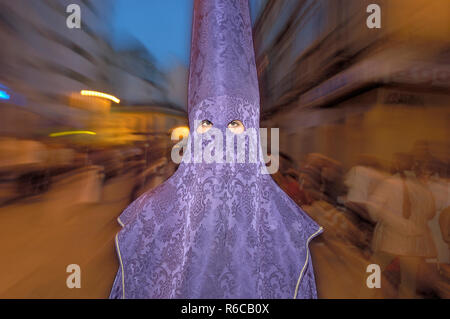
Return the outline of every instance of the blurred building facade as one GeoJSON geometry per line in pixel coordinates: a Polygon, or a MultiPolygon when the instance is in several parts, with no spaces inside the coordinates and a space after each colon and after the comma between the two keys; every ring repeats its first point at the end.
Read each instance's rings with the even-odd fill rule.
{"type": "Polygon", "coordinates": [[[109,74],[108,78],[111,89],[120,97],[123,105],[140,105],[157,104],[171,106],[168,102],[167,80],[165,76],[157,67],[153,57],[144,46],[143,44],[136,40],[125,48],[115,50],[111,51],[108,61],[109,67],[109,74]]]}
{"type": "MultiPolygon", "coordinates": [[[[104,92],[116,96],[121,99],[123,107],[140,105],[147,106],[157,105],[163,108],[174,109],[173,105],[169,102],[166,78],[158,69],[150,53],[138,42],[128,48],[116,50],[110,45],[108,36],[111,36],[111,22],[115,2],[110,0],[100,1],[85,0],[76,2],[81,8],[81,29],[71,29],[66,26],[66,19],[71,14],[66,12],[67,5],[75,2],[66,0],[14,1],[1,0],[0,40],[4,45],[1,51],[0,72],[0,83],[8,93],[9,99],[2,99],[2,115],[1,134],[18,137],[45,136],[51,128],[56,129],[66,128],[95,130],[104,127],[109,118],[111,102],[97,98],[80,96],[81,90],[90,90],[104,92]]],[[[109,128],[115,124],[108,123],[109,128]]]]}
{"type": "MultiPolygon", "coordinates": [[[[81,29],[69,29],[66,25],[66,20],[69,15],[65,10],[70,1],[20,1],[0,1],[2,16],[0,34],[1,40],[5,45],[2,50],[1,82],[5,84],[12,92],[11,102],[14,106],[13,113],[19,108],[21,113],[31,113],[30,117],[39,117],[45,122],[67,124],[79,127],[83,125],[79,121],[85,114],[78,109],[67,107],[71,95],[83,89],[103,91],[107,90],[107,66],[104,58],[109,46],[102,36],[106,32],[112,8],[106,2],[101,4],[94,1],[81,1],[82,23],[81,29]]],[[[27,129],[36,132],[37,128],[29,125],[20,125],[27,129]]],[[[16,126],[22,121],[11,119],[10,123],[16,126]]]]}
{"type": "Polygon", "coordinates": [[[172,129],[186,124],[186,112],[169,100],[170,89],[166,77],[158,68],[151,54],[136,40],[125,48],[115,49],[110,43],[114,1],[82,0],[78,1],[60,0],[14,1],[0,0],[0,39],[2,46],[0,53],[0,174],[3,179],[0,186],[0,203],[25,194],[20,190],[21,184],[30,185],[29,176],[38,176],[36,184],[41,185],[63,171],[72,170],[94,163],[108,167],[114,149],[139,148],[147,160],[145,165],[150,165],[150,158],[165,157],[171,145],[170,134],[172,129]],[[77,3],[81,9],[81,29],[69,29],[65,22],[71,13],[66,13],[67,5],[77,3]],[[81,90],[102,92],[121,99],[120,105],[103,97],[82,95],[81,90]],[[102,160],[89,159],[90,153],[103,154],[102,160]]]}
{"type": "Polygon", "coordinates": [[[186,106],[188,87],[188,76],[189,71],[187,66],[179,62],[175,62],[170,69],[166,73],[168,84],[168,88],[170,91],[169,98],[169,102],[179,109],[187,110],[187,104],[186,106]]]}
{"type": "MultiPolygon", "coordinates": [[[[296,158],[301,158],[311,152],[319,152],[338,160],[348,168],[353,165],[358,154],[370,153],[389,161],[394,152],[410,150],[417,140],[427,140],[432,144],[434,152],[448,153],[449,120],[448,112],[450,77],[450,3],[444,0],[430,1],[423,0],[377,1],[381,9],[381,29],[369,29],[365,23],[369,15],[365,8],[374,1],[308,0],[288,1],[268,1],[254,27],[254,37],[261,91],[263,124],[268,127],[280,127],[281,150],[296,158]]],[[[442,154],[442,159],[448,161],[448,154],[442,154]]]]}

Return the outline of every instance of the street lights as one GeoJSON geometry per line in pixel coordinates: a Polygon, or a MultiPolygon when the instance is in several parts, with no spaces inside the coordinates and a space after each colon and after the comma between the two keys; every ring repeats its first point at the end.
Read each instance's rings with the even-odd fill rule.
{"type": "Polygon", "coordinates": [[[107,99],[116,103],[120,103],[120,99],[112,95],[100,92],[88,90],[83,90],[79,93],[83,96],[87,96],[96,97],[107,99]]]}

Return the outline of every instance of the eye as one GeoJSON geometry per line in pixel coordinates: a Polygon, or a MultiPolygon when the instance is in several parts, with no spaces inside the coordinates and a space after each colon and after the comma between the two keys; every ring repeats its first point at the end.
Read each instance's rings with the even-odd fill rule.
{"type": "Polygon", "coordinates": [[[208,131],[213,125],[213,123],[208,120],[203,120],[197,129],[197,132],[200,134],[202,134],[208,131]]]}
{"type": "Polygon", "coordinates": [[[228,127],[229,130],[235,134],[240,134],[244,132],[245,130],[245,128],[243,124],[240,120],[234,120],[230,122],[227,127],[228,127]]]}

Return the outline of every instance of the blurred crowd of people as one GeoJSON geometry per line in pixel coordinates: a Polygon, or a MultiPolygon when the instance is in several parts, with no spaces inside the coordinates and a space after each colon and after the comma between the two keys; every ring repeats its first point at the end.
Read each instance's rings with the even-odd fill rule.
{"type": "Polygon", "coordinates": [[[128,194],[130,202],[146,189],[155,187],[174,172],[175,166],[168,162],[167,146],[164,141],[158,139],[147,142],[115,146],[89,146],[76,144],[68,142],[59,142],[43,140],[32,140],[4,137],[0,140],[0,205],[7,205],[28,198],[36,198],[45,193],[51,188],[60,187],[67,187],[79,183],[84,186],[69,200],[75,203],[93,203],[102,201],[102,189],[107,183],[115,178],[126,176],[132,180],[129,189],[121,189],[122,194],[128,194]]]}
{"type": "MultiPolygon", "coordinates": [[[[427,297],[450,298],[450,201],[449,164],[435,157],[430,152],[426,141],[418,141],[409,153],[395,153],[389,164],[373,156],[361,155],[353,166],[346,173],[341,163],[322,154],[312,153],[299,165],[286,155],[281,156],[281,171],[273,177],[287,193],[326,230],[318,242],[324,243],[345,258],[358,258],[358,261],[349,260],[346,265],[350,268],[374,263],[380,266],[385,284],[379,290],[360,290],[355,297],[391,297],[406,298],[427,297]],[[356,255],[348,253],[358,251],[356,255]]],[[[349,280],[361,280],[360,286],[366,283],[356,276],[349,280]]],[[[356,273],[366,272],[364,268],[355,270],[356,273]]]]}

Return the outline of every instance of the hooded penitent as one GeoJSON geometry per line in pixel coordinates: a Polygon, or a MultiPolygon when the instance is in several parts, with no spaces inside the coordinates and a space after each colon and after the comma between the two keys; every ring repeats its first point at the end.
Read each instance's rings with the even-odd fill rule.
{"type": "MultiPolygon", "coordinates": [[[[116,245],[120,266],[111,291],[110,298],[313,298],[317,296],[313,269],[308,247],[309,241],[322,230],[277,185],[265,170],[265,164],[260,161],[231,162],[188,160],[194,152],[186,152],[177,172],[165,182],[136,200],[120,215],[119,222],[123,227],[116,237],[116,245]]],[[[228,122],[240,120],[247,131],[259,129],[259,96],[248,4],[248,0],[197,0],[194,8],[188,102],[190,130],[189,146],[200,134],[196,131],[200,121],[211,121],[216,135],[205,133],[199,148],[203,149],[220,132],[229,137],[228,122]]],[[[220,154],[220,147],[211,153],[220,154]]],[[[249,148],[249,137],[244,147],[249,148]]]]}

